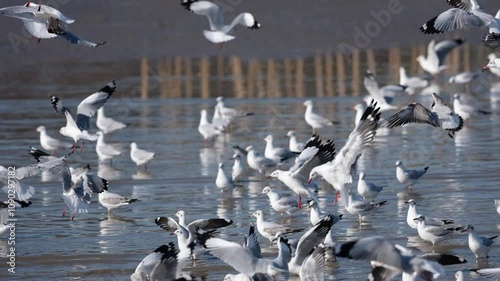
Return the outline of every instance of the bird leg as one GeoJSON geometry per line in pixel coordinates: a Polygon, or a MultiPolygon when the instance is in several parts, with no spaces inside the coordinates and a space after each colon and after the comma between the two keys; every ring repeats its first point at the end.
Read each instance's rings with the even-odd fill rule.
{"type": "Polygon", "coordinates": [[[71,220],[74,221],[75,214],[73,212],[71,220]]]}
{"type": "Polygon", "coordinates": [[[71,153],[74,153],[77,146],[77,143],[79,142],[75,142],[74,146],[72,148],[71,153]]]}
{"type": "Polygon", "coordinates": [[[28,1],[25,5],[25,7],[29,7],[31,3],[30,2],[32,1],[29,0],[28,1]]]}
{"type": "Polygon", "coordinates": [[[84,145],[84,141],[82,141],[82,144],[80,148],[80,152],[84,151],[83,150],[84,145]]]}
{"type": "Polygon", "coordinates": [[[301,194],[299,194],[298,207],[300,209],[302,209],[302,203],[301,194]]]}
{"type": "Polygon", "coordinates": [[[65,216],[66,212],[66,207],[63,211],[62,216],[63,218],[65,216]]]}
{"type": "Polygon", "coordinates": [[[335,205],[338,201],[340,197],[340,192],[338,191],[336,191],[336,195],[334,201],[333,205],[334,204],[335,205]]]}
{"type": "Polygon", "coordinates": [[[108,218],[110,215],[110,209],[107,210],[108,218]]]}

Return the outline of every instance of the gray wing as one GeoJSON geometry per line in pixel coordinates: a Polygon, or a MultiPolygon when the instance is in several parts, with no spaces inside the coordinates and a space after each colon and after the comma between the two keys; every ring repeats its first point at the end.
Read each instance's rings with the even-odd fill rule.
{"type": "Polygon", "coordinates": [[[320,244],[321,245],[316,246],[312,252],[304,261],[301,267],[299,275],[301,281],[320,281],[324,280],[325,258],[325,250],[324,245],[320,244]]]}
{"type": "Polygon", "coordinates": [[[484,36],[483,41],[484,46],[485,46],[498,53],[500,53],[500,36],[499,34],[489,33],[484,36]]]}
{"type": "Polygon", "coordinates": [[[301,265],[314,248],[324,241],[327,234],[330,230],[333,224],[333,215],[328,215],[322,219],[314,226],[310,229],[301,237],[299,241],[296,249],[295,254],[291,262],[301,265]]]}
{"type": "Polygon", "coordinates": [[[96,193],[100,193],[108,189],[108,181],[98,176],[92,174],[86,173],[85,172],[82,176],[83,181],[83,185],[85,192],[91,194],[96,193]]]}
{"type": "Polygon", "coordinates": [[[402,270],[402,265],[403,261],[400,253],[394,245],[381,236],[372,236],[370,237],[363,238],[353,241],[344,243],[336,247],[336,256],[360,260],[371,261],[375,261],[384,265],[384,267],[392,268],[396,270],[402,270]]]}
{"type": "Polygon", "coordinates": [[[480,275],[496,281],[500,280],[500,268],[484,268],[486,269],[482,269],[476,270],[480,275]]]}
{"type": "Polygon", "coordinates": [[[463,39],[456,39],[454,40],[444,40],[438,43],[434,46],[434,49],[437,54],[439,61],[439,66],[444,65],[445,60],[447,55],[455,48],[461,45],[465,42],[463,39]]]}
{"type": "Polygon", "coordinates": [[[439,128],[439,124],[437,118],[433,114],[433,113],[419,103],[416,102],[409,105],[404,109],[396,113],[381,122],[383,125],[389,128],[392,128],[404,125],[410,123],[426,123],[439,128]]]}
{"type": "Polygon", "coordinates": [[[428,34],[436,34],[459,29],[463,29],[477,27],[485,27],[489,25],[493,20],[493,16],[482,13],[473,13],[457,8],[452,8],[427,21],[420,29],[423,33],[428,34]]]}
{"type": "Polygon", "coordinates": [[[159,217],[155,219],[155,223],[163,229],[170,232],[173,232],[179,228],[179,226],[178,224],[173,218],[169,217],[159,217]]]}
{"type": "Polygon", "coordinates": [[[324,164],[333,160],[335,156],[335,147],[333,141],[329,140],[324,144],[320,145],[315,155],[304,163],[299,169],[292,173],[292,176],[300,180],[306,181],[307,180],[312,169],[317,166],[324,164]]]}
{"type": "Polygon", "coordinates": [[[71,173],[69,168],[64,161],[65,156],[51,161],[40,163],[37,166],[41,169],[48,172],[53,175],[61,181],[64,193],[70,191],[72,184],[71,177],[71,173]]]}
{"type": "Polygon", "coordinates": [[[472,4],[471,0],[447,0],[448,4],[456,8],[462,9],[470,12],[472,8],[472,4]]]}
{"type": "Polygon", "coordinates": [[[98,109],[104,105],[104,104],[114,92],[116,88],[116,82],[112,81],[104,87],[97,92],[89,96],[85,99],[78,105],[76,123],[81,130],[88,130],[90,127],[90,118],[95,115],[98,109]]]}
{"type": "Polygon", "coordinates": [[[437,226],[426,225],[424,229],[427,232],[433,235],[438,236],[443,236],[448,234],[451,233],[451,230],[450,230],[437,226]]]}
{"type": "Polygon", "coordinates": [[[200,242],[205,249],[212,255],[220,259],[232,267],[239,272],[248,276],[252,276],[256,273],[267,273],[267,267],[272,261],[255,258],[250,252],[246,250],[239,244],[218,238],[209,238],[207,239],[201,239],[200,242]]]}
{"type": "MultiPolygon", "coordinates": [[[[15,194],[18,200],[23,201],[27,201],[33,196],[35,192],[35,188],[27,184],[23,183],[16,179],[12,180],[14,181],[15,194]]],[[[2,189],[5,193],[8,193],[9,187],[9,185],[5,185],[2,189]]]]}
{"type": "Polygon", "coordinates": [[[63,32],[65,33],[59,34],[58,35],[58,36],[63,38],[73,44],[77,44],[82,45],[88,47],[97,47],[102,46],[106,44],[106,41],[97,43],[87,41],[68,31],[63,32]]]}
{"type": "Polygon", "coordinates": [[[233,222],[234,221],[220,218],[213,218],[211,219],[202,219],[196,220],[192,222],[188,225],[189,230],[190,229],[194,227],[197,229],[201,229],[205,231],[212,230],[220,228],[225,227],[232,224],[233,222]]]}
{"type": "Polygon", "coordinates": [[[300,154],[296,157],[295,162],[295,163],[289,170],[290,172],[294,172],[300,168],[306,162],[315,156],[318,151],[321,144],[321,140],[318,135],[313,135],[308,141],[303,149],[300,154]]]}
{"type": "Polygon", "coordinates": [[[245,244],[244,246],[248,252],[249,251],[254,257],[258,258],[262,258],[261,248],[257,238],[257,236],[255,232],[255,227],[253,223],[252,223],[249,229],[248,237],[247,235],[245,238],[245,244]]]}

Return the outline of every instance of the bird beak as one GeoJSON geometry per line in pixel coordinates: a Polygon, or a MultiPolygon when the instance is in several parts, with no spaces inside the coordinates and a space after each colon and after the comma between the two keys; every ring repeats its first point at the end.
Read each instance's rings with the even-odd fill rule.
{"type": "Polygon", "coordinates": [[[263,193],[261,193],[258,195],[259,197],[263,195],[263,193]]]}
{"type": "Polygon", "coordinates": [[[272,179],[272,177],[270,176],[265,177],[268,179],[272,179]]]}
{"type": "Polygon", "coordinates": [[[404,203],[407,204],[409,204],[409,201],[405,201],[404,203]]]}
{"type": "Polygon", "coordinates": [[[489,69],[489,66],[487,65],[485,66],[483,66],[482,70],[484,71],[489,69]]]}
{"type": "Polygon", "coordinates": [[[418,221],[418,218],[414,218],[413,221],[418,221]]]}
{"type": "Polygon", "coordinates": [[[171,234],[170,232],[170,235],[174,235],[176,234],[172,232],[171,234]]]}
{"type": "Polygon", "coordinates": [[[311,178],[310,177],[307,181],[307,183],[311,183],[313,179],[311,178]]]}
{"type": "Polygon", "coordinates": [[[273,238],[271,242],[275,242],[277,239],[278,238],[274,238],[274,240],[273,238]]]}

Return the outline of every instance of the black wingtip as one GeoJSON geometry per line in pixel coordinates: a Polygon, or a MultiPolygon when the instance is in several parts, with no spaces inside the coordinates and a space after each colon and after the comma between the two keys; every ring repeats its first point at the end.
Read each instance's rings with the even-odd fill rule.
{"type": "Polygon", "coordinates": [[[423,25],[420,27],[420,31],[425,34],[434,34],[443,33],[443,31],[437,30],[435,27],[435,22],[437,18],[437,16],[428,21],[423,25]]]}
{"type": "Polygon", "coordinates": [[[103,92],[109,94],[109,95],[113,94],[116,89],[116,84],[115,80],[113,80],[105,86],[99,90],[99,92],[103,92]]]}
{"type": "Polygon", "coordinates": [[[59,101],[59,98],[55,96],[52,96],[50,97],[52,105],[54,108],[56,112],[57,113],[59,114],[60,113],[57,105],[59,101]]]}
{"type": "Polygon", "coordinates": [[[254,20],[254,24],[253,25],[248,27],[250,29],[259,29],[261,28],[261,24],[256,20],[254,20]]]}
{"type": "Polygon", "coordinates": [[[21,208],[25,208],[30,206],[33,203],[30,201],[23,201],[14,199],[14,201],[18,203],[19,204],[21,208]]]}
{"type": "Polygon", "coordinates": [[[191,5],[197,1],[195,0],[182,0],[180,4],[182,5],[180,6],[182,6],[189,11],[191,11],[191,5]]]}
{"type": "Polygon", "coordinates": [[[46,152],[41,150],[34,147],[30,147],[29,154],[34,157],[37,162],[40,162],[40,157],[49,156],[51,155],[46,152]]]}

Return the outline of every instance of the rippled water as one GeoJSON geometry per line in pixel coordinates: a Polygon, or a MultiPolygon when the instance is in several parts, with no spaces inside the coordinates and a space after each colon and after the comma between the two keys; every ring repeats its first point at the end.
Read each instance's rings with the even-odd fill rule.
{"type": "MultiPolygon", "coordinates": [[[[28,180],[37,190],[31,207],[17,211],[16,245],[18,260],[15,275],[8,274],[5,262],[0,267],[0,280],[11,280],[126,280],[143,257],[160,245],[176,239],[155,225],[154,217],[170,216],[178,210],[185,209],[189,220],[206,217],[222,217],[234,220],[234,225],[221,230],[220,236],[240,243],[252,219],[248,216],[257,209],[264,209],[268,219],[299,228],[310,227],[307,210],[297,212],[293,219],[282,217],[270,210],[267,198],[257,196],[265,185],[272,184],[289,193],[279,182],[253,179],[234,191],[232,197],[221,195],[214,184],[218,161],[231,166],[232,144],[246,145],[252,144],[263,152],[265,135],[273,133],[277,145],[287,146],[286,131],[295,129],[300,140],[305,141],[311,132],[303,120],[303,99],[286,98],[276,99],[228,100],[228,105],[253,112],[257,115],[239,120],[234,130],[211,146],[203,142],[197,131],[200,109],[205,108],[212,112],[213,101],[197,99],[157,99],[120,101],[120,91],[109,100],[113,110],[108,114],[125,120],[130,126],[109,136],[108,140],[122,149],[123,155],[115,159],[112,166],[98,164],[93,144],[87,144],[83,152],[72,155],[67,161],[74,166],[91,165],[94,172],[110,181],[110,191],[141,199],[137,203],[117,209],[108,217],[104,208],[94,201],[88,214],[78,214],[74,221],[60,215],[64,209],[60,183],[42,176],[28,180]],[[136,172],[134,164],[130,159],[128,146],[133,140],[141,147],[159,154],[150,164],[147,172],[136,172]]],[[[480,234],[491,236],[499,233],[500,219],[493,206],[493,199],[500,197],[498,186],[499,135],[498,103],[485,94],[478,96],[476,103],[494,111],[492,115],[472,119],[454,140],[430,126],[410,126],[389,131],[380,130],[372,145],[360,160],[360,169],[364,169],[369,180],[387,186],[379,196],[378,200],[387,200],[388,204],[366,218],[362,225],[341,207],[332,205],[334,192],[323,184],[319,196],[324,211],[344,214],[346,219],[334,226],[334,239],[340,242],[371,235],[383,235],[389,240],[422,250],[459,254],[470,262],[459,266],[448,266],[444,280],[454,280],[451,276],[456,270],[500,265],[500,247],[494,245],[488,262],[476,265],[474,257],[468,248],[465,234],[433,248],[419,239],[417,233],[406,225],[406,207],[404,201],[414,197],[419,203],[420,212],[454,220],[460,223],[473,223],[480,234]],[[410,167],[430,166],[429,171],[414,188],[414,193],[405,193],[395,178],[395,162],[400,159],[410,167]]],[[[44,124],[50,134],[61,138],[56,132],[66,121],[54,113],[46,97],[22,101],[21,107],[19,100],[3,100],[0,107],[3,128],[0,132],[0,152],[3,165],[26,165],[34,162],[26,152],[29,145],[39,146],[36,126],[44,124]]],[[[355,112],[350,108],[360,99],[352,97],[315,98],[316,110],[341,123],[320,133],[323,139],[333,138],[339,149],[352,129],[355,112]]],[[[341,259],[335,263],[328,263],[326,274],[327,280],[363,280],[370,269],[368,263],[341,259]]],[[[215,258],[204,255],[192,270],[194,275],[206,276],[208,280],[222,280],[223,276],[234,271],[215,258]]],[[[272,257],[277,249],[263,238],[259,237],[264,252],[272,257]]],[[[6,242],[4,238],[0,242],[0,254],[6,255],[6,242]]],[[[410,102],[412,97],[399,97],[396,102],[403,104],[410,102]]],[[[67,98],[64,102],[71,107],[79,100],[67,98]]],[[[418,97],[425,104],[430,104],[430,97],[418,97]]],[[[448,89],[441,89],[445,98],[449,98],[448,89]]]]}

